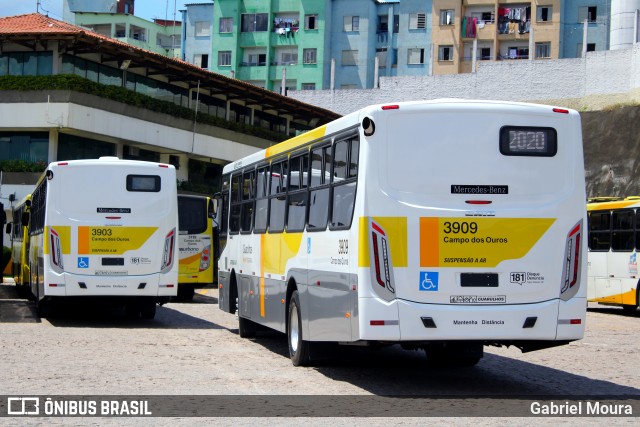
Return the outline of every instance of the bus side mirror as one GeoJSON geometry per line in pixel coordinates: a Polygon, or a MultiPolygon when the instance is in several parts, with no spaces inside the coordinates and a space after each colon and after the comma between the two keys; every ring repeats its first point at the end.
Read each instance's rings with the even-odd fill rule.
{"type": "Polygon", "coordinates": [[[29,224],[30,217],[28,212],[23,212],[21,218],[21,222],[23,226],[27,227],[29,224]]]}
{"type": "Polygon", "coordinates": [[[12,223],[7,223],[6,226],[6,234],[11,234],[12,232],[12,223]]]}

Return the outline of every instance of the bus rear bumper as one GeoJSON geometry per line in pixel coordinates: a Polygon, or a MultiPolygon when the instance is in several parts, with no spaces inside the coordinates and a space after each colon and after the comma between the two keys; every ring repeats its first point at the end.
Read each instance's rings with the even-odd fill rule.
{"type": "Polygon", "coordinates": [[[427,304],[401,300],[396,300],[390,303],[367,301],[367,309],[360,311],[360,339],[399,342],[410,341],[414,342],[471,340],[497,344],[518,341],[563,341],[581,339],[584,333],[586,310],[586,300],[582,298],[574,298],[566,302],[558,299],[530,304],[497,305],[427,304]]]}
{"type": "Polygon", "coordinates": [[[45,283],[45,296],[79,297],[86,296],[122,296],[145,297],[169,297],[177,295],[177,278],[174,274],[174,280],[169,280],[171,275],[155,274],[140,276],[85,276],[70,274],[63,274],[55,278],[51,278],[50,283],[45,283]]]}

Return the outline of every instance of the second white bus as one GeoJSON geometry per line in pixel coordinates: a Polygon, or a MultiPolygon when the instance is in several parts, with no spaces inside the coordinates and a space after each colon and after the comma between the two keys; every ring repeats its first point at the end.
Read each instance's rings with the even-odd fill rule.
{"type": "Polygon", "coordinates": [[[483,355],[483,345],[513,345],[526,352],[565,344],[583,337],[587,305],[582,273],[586,267],[584,224],[586,211],[581,122],[577,111],[541,105],[484,101],[442,100],[371,106],[226,166],[223,171],[221,242],[224,246],[219,263],[219,308],[239,315],[240,336],[254,336],[259,324],[287,334],[293,365],[305,365],[312,359],[316,342],[335,342],[343,344],[401,344],[405,348],[425,349],[430,362],[475,365],[483,355]]]}
{"type": "Polygon", "coordinates": [[[177,294],[178,276],[177,247],[177,196],[175,168],[170,165],[106,157],[95,160],[64,161],[51,163],[38,182],[32,195],[28,223],[28,265],[30,290],[36,300],[39,316],[49,315],[52,301],[63,298],[76,299],[87,297],[124,302],[128,317],[154,318],[156,311],[156,304],[166,302],[177,294]]]}

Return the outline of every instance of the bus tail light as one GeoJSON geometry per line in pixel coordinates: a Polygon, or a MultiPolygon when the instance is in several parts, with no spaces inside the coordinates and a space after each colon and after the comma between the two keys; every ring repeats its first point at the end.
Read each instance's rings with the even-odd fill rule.
{"type": "Polygon", "coordinates": [[[53,270],[57,273],[62,273],[64,268],[63,264],[61,244],[59,234],[52,228],[50,228],[49,238],[50,240],[50,250],[51,262],[53,270]]]}
{"type": "Polygon", "coordinates": [[[172,267],[174,259],[175,235],[175,228],[168,233],[165,239],[164,246],[163,255],[162,260],[161,273],[165,273],[169,271],[172,267]]]}
{"type": "Polygon", "coordinates": [[[206,245],[204,249],[201,256],[199,271],[201,272],[206,270],[209,268],[210,264],[211,255],[210,253],[211,249],[211,245],[206,245]]]}
{"type": "Polygon", "coordinates": [[[567,236],[565,250],[565,255],[563,270],[563,281],[561,286],[560,295],[563,300],[567,300],[573,297],[578,291],[580,285],[581,265],[581,260],[582,254],[581,249],[583,229],[583,223],[581,219],[571,230],[567,236]]]}
{"type": "Polygon", "coordinates": [[[395,284],[393,274],[393,266],[389,244],[388,235],[382,227],[371,219],[369,221],[370,250],[372,285],[374,291],[382,298],[388,301],[395,298],[395,284]]]}

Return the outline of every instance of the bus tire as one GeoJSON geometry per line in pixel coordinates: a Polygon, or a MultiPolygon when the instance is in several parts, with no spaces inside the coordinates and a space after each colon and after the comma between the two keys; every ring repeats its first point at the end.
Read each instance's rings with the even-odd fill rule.
{"type": "Polygon", "coordinates": [[[140,315],[140,307],[138,303],[134,301],[128,301],[130,302],[126,302],[124,307],[125,309],[125,317],[128,319],[139,319],[140,315]]]}
{"type": "Polygon", "coordinates": [[[294,366],[308,366],[310,361],[310,342],[303,339],[302,326],[302,318],[298,291],[294,291],[291,296],[288,313],[287,332],[287,338],[290,357],[294,366]]]}
{"type": "Polygon", "coordinates": [[[154,318],[156,313],[156,309],[157,305],[155,300],[148,301],[144,301],[140,302],[139,309],[141,318],[144,319],[149,320],[154,318]]]}
{"type": "Polygon", "coordinates": [[[50,303],[44,299],[39,299],[39,297],[36,301],[36,309],[38,317],[42,318],[46,318],[50,317],[51,314],[51,310],[50,303]]]}
{"type": "Polygon", "coordinates": [[[640,285],[639,285],[636,290],[636,295],[635,304],[623,305],[622,306],[624,313],[630,314],[635,312],[638,307],[639,307],[640,303],[640,285]]]}
{"type": "Polygon", "coordinates": [[[256,334],[256,326],[254,322],[239,315],[238,317],[239,321],[239,336],[242,338],[255,338],[256,334]]]}
{"type": "Polygon", "coordinates": [[[195,292],[195,288],[193,284],[188,284],[186,285],[180,285],[178,288],[178,292],[177,299],[180,301],[192,301],[194,297],[195,292]]]}

